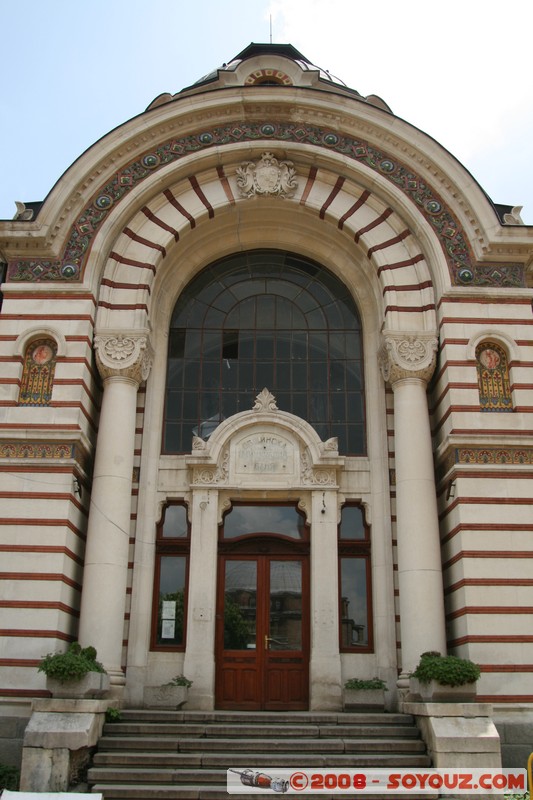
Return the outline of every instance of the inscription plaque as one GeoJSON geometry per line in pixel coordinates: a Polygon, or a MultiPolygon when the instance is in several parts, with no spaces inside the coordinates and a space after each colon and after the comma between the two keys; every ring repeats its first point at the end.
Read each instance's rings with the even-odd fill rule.
{"type": "Polygon", "coordinates": [[[236,472],[240,474],[253,475],[279,475],[292,474],[294,470],[293,443],[275,433],[261,433],[249,436],[239,442],[236,451],[236,472]]]}

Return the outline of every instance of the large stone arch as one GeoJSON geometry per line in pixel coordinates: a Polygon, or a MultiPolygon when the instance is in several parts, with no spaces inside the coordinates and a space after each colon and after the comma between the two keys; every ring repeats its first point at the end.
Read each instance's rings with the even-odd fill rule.
{"type": "MultiPolygon", "coordinates": [[[[102,254],[102,241],[98,242],[98,234],[122,205],[143,194],[151,182],[167,185],[169,172],[186,170],[190,162],[205,156],[222,168],[221,154],[228,148],[294,149],[307,154],[313,166],[322,158],[337,158],[342,166],[338,174],[343,179],[346,172],[360,173],[363,185],[380,186],[380,192],[396,194],[397,205],[405,219],[411,214],[413,229],[432,231],[439,241],[440,255],[446,261],[448,275],[442,270],[441,287],[451,284],[468,285],[477,281],[476,260],[491,251],[490,234],[496,232],[486,228],[482,206],[476,212],[460,203],[452,213],[451,206],[461,197],[464,180],[460,166],[443,150],[438,150],[427,136],[416,136],[416,145],[406,146],[407,133],[414,133],[408,124],[395,119],[395,136],[390,129],[390,116],[381,110],[365,106],[344,110],[335,125],[339,133],[324,125],[322,104],[307,109],[309,118],[320,120],[321,124],[280,121],[291,117],[290,106],[261,106],[261,119],[273,118],[275,122],[242,124],[239,91],[235,89],[236,98],[224,95],[224,112],[212,97],[200,118],[173,103],[150,111],[142,135],[133,121],[123,126],[121,137],[115,131],[106,138],[98,165],[89,155],[82,158],[62,187],[54,189],[41,226],[36,226],[49,243],[51,260],[41,259],[37,265],[30,257],[9,262],[9,281],[45,280],[80,281],[90,261],[93,266],[102,254]],[[80,208],[79,187],[95,186],[90,205],[80,208]],[[178,121],[183,135],[179,138],[169,138],[169,131],[178,121]],[[61,204],[61,216],[54,220],[54,204],[61,204]],[[233,112],[235,119],[233,124],[227,120],[233,112]]],[[[252,99],[254,88],[248,88],[247,99],[252,99]]]]}
{"type": "MultiPolygon", "coordinates": [[[[152,304],[160,310],[158,284],[165,286],[165,297],[169,288],[165,275],[172,269],[174,285],[178,288],[193,276],[192,269],[231,252],[254,247],[279,246],[316,257],[317,250],[342,252],[351,264],[340,275],[345,282],[358,285],[362,278],[371,286],[378,303],[380,324],[390,329],[435,330],[435,296],[432,272],[440,283],[439,269],[445,266],[433,236],[415,220],[405,220],[405,211],[391,195],[383,197],[379,186],[367,189],[358,176],[344,176],[332,171],[331,165],[317,168],[300,159],[300,151],[287,151],[298,175],[298,187],[292,198],[268,197],[242,198],[237,183],[237,170],[242,160],[241,150],[235,150],[229,162],[199,171],[203,164],[192,163],[195,172],[159,188],[149,199],[139,198],[113,240],[107,243],[108,256],[103,270],[97,328],[115,330],[149,327],[152,304]]],[[[261,149],[254,149],[256,163],[261,161],[261,149]]]]}

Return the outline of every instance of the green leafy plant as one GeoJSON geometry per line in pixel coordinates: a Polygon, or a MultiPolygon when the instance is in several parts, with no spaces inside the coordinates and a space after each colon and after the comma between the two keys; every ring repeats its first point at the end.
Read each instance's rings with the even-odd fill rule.
{"type": "Polygon", "coordinates": [[[96,660],[97,652],[95,648],[90,646],[83,649],[78,642],[70,643],[69,649],[65,652],[58,652],[47,655],[39,664],[38,671],[44,672],[49,677],[55,679],[62,683],[70,681],[80,681],[88,672],[95,672],[104,673],[105,670],[102,664],[96,660]]]}
{"type": "Polygon", "coordinates": [[[192,687],[193,681],[189,679],[183,675],[177,675],[170,681],[164,685],[171,686],[184,686],[188,688],[192,687]]]}
{"type": "Polygon", "coordinates": [[[19,771],[16,767],[0,764],[0,790],[18,791],[19,785],[19,780],[20,776],[19,771]]]}
{"type": "Polygon", "coordinates": [[[344,685],[344,688],[350,690],[387,690],[387,684],[381,679],[377,677],[370,679],[364,679],[352,678],[347,680],[344,685]]]}
{"type": "Polygon", "coordinates": [[[480,676],[480,669],[478,665],[467,659],[463,659],[455,656],[443,656],[435,651],[429,651],[421,655],[420,661],[412,675],[423,684],[428,684],[432,679],[444,686],[461,686],[468,683],[476,682],[480,676]]]}
{"type": "Polygon", "coordinates": [[[105,721],[108,723],[112,723],[120,721],[121,717],[121,712],[119,708],[113,707],[109,707],[105,713],[105,721]]]}

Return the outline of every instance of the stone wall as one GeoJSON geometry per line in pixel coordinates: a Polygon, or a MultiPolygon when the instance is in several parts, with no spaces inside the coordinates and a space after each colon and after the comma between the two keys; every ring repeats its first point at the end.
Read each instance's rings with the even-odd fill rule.
{"type": "Polygon", "coordinates": [[[0,716],[0,764],[20,768],[22,756],[22,751],[24,734],[28,721],[28,717],[16,716],[0,716]]]}

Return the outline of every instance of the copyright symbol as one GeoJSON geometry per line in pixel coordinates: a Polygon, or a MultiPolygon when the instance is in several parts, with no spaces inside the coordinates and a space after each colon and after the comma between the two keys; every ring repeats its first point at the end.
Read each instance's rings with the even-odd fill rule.
{"type": "Polygon", "coordinates": [[[301,791],[305,789],[308,785],[308,779],[306,774],[302,772],[296,772],[291,775],[290,780],[290,785],[293,790],[297,791],[301,791]]]}

